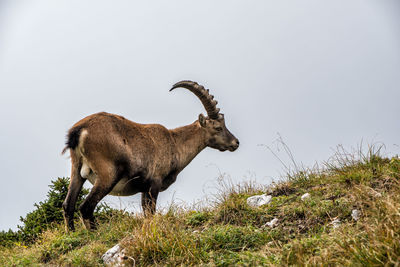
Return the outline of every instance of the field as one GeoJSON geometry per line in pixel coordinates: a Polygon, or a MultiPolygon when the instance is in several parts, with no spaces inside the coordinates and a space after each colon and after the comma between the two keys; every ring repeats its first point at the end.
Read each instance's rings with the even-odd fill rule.
{"type": "Polygon", "coordinates": [[[311,169],[303,168],[288,172],[284,180],[270,185],[261,185],[250,182],[236,185],[227,182],[222,186],[219,195],[205,207],[197,208],[185,208],[172,205],[167,211],[148,218],[116,210],[108,210],[101,214],[97,231],[87,232],[78,221],[78,229],[72,233],[66,233],[62,221],[52,223],[50,227],[29,243],[19,242],[11,242],[7,245],[0,246],[0,266],[33,266],[37,265],[64,266],[104,266],[100,256],[119,241],[125,249],[127,266],[190,266],[232,266],[236,265],[251,266],[324,265],[369,266],[398,265],[400,261],[400,160],[397,156],[389,158],[381,155],[380,148],[372,147],[366,152],[347,153],[343,150],[338,151],[333,157],[319,167],[311,169]],[[272,196],[271,203],[258,207],[252,207],[247,204],[247,197],[264,193],[272,196]],[[274,228],[265,224],[275,218],[279,221],[274,228]],[[352,217],[353,210],[357,210],[361,217],[357,220],[352,217]],[[309,198],[301,199],[304,193],[309,193],[309,198]]]}

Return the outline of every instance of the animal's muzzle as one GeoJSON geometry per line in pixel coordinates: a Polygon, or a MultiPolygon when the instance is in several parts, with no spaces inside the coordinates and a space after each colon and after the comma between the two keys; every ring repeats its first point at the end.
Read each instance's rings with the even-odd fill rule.
{"type": "Polygon", "coordinates": [[[228,147],[229,151],[235,151],[239,146],[239,141],[238,139],[234,139],[231,143],[232,144],[228,147]]]}

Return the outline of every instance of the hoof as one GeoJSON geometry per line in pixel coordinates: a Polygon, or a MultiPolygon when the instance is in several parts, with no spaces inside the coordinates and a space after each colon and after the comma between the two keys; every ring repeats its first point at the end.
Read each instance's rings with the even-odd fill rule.
{"type": "Polygon", "coordinates": [[[75,229],[73,221],[69,221],[66,219],[64,219],[65,227],[65,232],[67,233],[75,231],[75,229]]]}
{"type": "Polygon", "coordinates": [[[65,226],[65,232],[68,233],[76,231],[75,230],[75,228],[74,227],[70,227],[66,225],[65,226]]]}
{"type": "Polygon", "coordinates": [[[84,225],[87,230],[92,231],[97,229],[95,228],[97,228],[95,223],[94,220],[88,219],[82,219],[84,225]]]}

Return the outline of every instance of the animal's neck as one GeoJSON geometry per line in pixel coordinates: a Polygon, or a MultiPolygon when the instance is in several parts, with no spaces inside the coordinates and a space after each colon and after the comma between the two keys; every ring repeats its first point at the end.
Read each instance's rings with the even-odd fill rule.
{"type": "Polygon", "coordinates": [[[178,171],[180,171],[190,163],[197,154],[203,150],[206,146],[206,133],[204,129],[200,125],[197,120],[195,122],[189,125],[181,127],[171,130],[172,135],[174,138],[176,143],[178,164],[177,165],[178,171]]]}

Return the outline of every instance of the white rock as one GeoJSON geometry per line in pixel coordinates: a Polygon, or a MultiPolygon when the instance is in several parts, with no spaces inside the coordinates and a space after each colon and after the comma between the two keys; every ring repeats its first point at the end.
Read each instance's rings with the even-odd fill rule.
{"type": "Polygon", "coordinates": [[[335,219],[330,223],[333,225],[333,228],[338,228],[339,227],[341,223],[340,219],[337,218],[335,219]]]}
{"type": "Polygon", "coordinates": [[[266,223],[263,227],[269,226],[267,227],[273,228],[277,226],[278,225],[278,221],[280,221],[276,218],[275,218],[269,222],[266,223]]]}
{"type": "Polygon", "coordinates": [[[118,244],[116,245],[110,249],[101,257],[103,261],[106,266],[123,266],[123,263],[122,263],[126,258],[124,251],[124,249],[118,244]]]}
{"type": "Polygon", "coordinates": [[[271,195],[261,194],[263,195],[258,195],[252,196],[247,199],[247,203],[248,205],[254,207],[258,207],[267,204],[271,201],[272,197],[271,195]]]}
{"type": "Polygon", "coordinates": [[[310,195],[309,193],[306,193],[301,196],[301,200],[303,201],[311,196],[310,195]]]}
{"type": "Polygon", "coordinates": [[[361,215],[360,211],[356,209],[354,209],[353,211],[352,209],[352,213],[351,215],[354,220],[357,221],[360,219],[360,215],[361,215]]]}

